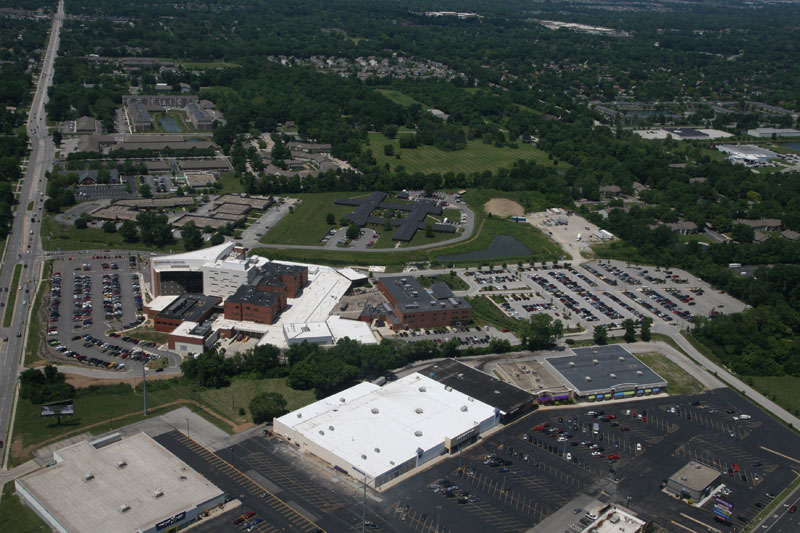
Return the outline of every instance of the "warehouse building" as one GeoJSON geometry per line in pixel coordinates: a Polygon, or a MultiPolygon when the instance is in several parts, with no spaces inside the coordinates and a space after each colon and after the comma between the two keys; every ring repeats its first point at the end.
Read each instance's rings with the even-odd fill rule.
{"type": "Polygon", "coordinates": [[[416,372],[381,387],[371,383],[363,383],[275,419],[274,431],[302,450],[327,462],[333,468],[378,489],[391,480],[441,455],[454,453],[462,447],[477,440],[480,435],[497,425],[502,414],[500,410],[416,372]]]}
{"type": "Polygon", "coordinates": [[[544,359],[544,366],[570,390],[576,399],[592,401],[597,400],[622,399],[664,392],[668,383],[660,376],[622,347],[618,345],[607,345],[572,349],[573,354],[548,357],[544,359]]]}
{"type": "Polygon", "coordinates": [[[774,136],[777,138],[793,138],[800,137],[800,130],[788,128],[758,128],[754,129],[747,130],[748,135],[759,138],[771,138],[774,136]]]}
{"type": "Polygon", "coordinates": [[[667,480],[666,490],[680,497],[689,497],[696,501],[701,499],[711,493],[711,491],[719,485],[721,481],[721,475],[720,471],[692,460],[667,480]]]}
{"type": "Polygon", "coordinates": [[[386,321],[392,329],[397,330],[407,328],[415,329],[422,328],[432,328],[444,326],[458,326],[470,323],[472,319],[472,308],[464,298],[456,297],[446,284],[442,282],[433,284],[429,293],[413,276],[380,277],[376,286],[387,299],[392,307],[392,314],[376,317],[386,321]]]}
{"type": "Polygon", "coordinates": [[[97,441],[93,444],[85,440],[54,452],[55,464],[15,480],[16,491],[22,501],[31,508],[54,530],[62,533],[75,532],[175,532],[196,521],[203,512],[223,504],[224,493],[194,470],[143,432],[109,444],[97,441]]]}
{"type": "Polygon", "coordinates": [[[772,159],[777,158],[778,154],[770,150],[753,145],[744,145],[740,144],[734,145],[720,144],[716,146],[719,151],[727,154],[732,161],[755,162],[763,162],[772,159]]]}

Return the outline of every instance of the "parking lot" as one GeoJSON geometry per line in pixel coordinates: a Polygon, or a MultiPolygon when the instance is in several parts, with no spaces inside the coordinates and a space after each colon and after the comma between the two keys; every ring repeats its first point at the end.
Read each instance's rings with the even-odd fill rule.
{"type": "Polygon", "coordinates": [[[437,328],[403,331],[396,332],[396,337],[411,342],[427,340],[440,344],[445,343],[454,338],[458,340],[460,349],[476,346],[483,347],[488,346],[492,339],[504,339],[514,343],[518,342],[512,333],[501,331],[494,327],[488,326],[445,326],[437,328]]]}
{"type": "Polygon", "coordinates": [[[646,316],[656,321],[683,327],[692,322],[695,316],[737,312],[744,309],[744,304],[725,294],[712,288],[701,280],[681,270],[629,265],[622,262],[605,260],[586,263],[576,267],[569,265],[536,266],[467,270],[462,274],[465,279],[494,301],[505,314],[514,319],[526,319],[533,313],[545,312],[562,321],[568,329],[579,327],[589,331],[598,324],[610,328],[620,328],[623,320],[630,318],[637,322],[646,316]]]}
{"type": "MultiPolygon", "coordinates": [[[[697,508],[662,491],[662,485],[691,459],[720,470],[722,477],[719,495],[733,506],[733,525],[738,531],[792,481],[800,447],[799,438],[729,389],[719,389],[698,395],[542,409],[524,417],[458,455],[448,457],[380,493],[368,492],[366,514],[372,529],[391,531],[525,531],[582,493],[626,505],[643,518],[672,531],[734,530],[714,521],[713,499],[697,508]]],[[[235,498],[244,496],[241,508],[199,526],[200,531],[240,531],[242,523],[232,524],[242,513],[250,512],[265,519],[253,531],[301,530],[360,531],[362,492],[357,481],[339,474],[275,437],[256,436],[213,454],[176,430],[156,439],[235,498]]]]}
{"type": "Polygon", "coordinates": [[[118,370],[130,369],[134,361],[140,363],[168,356],[166,352],[159,351],[154,343],[131,338],[124,333],[106,333],[111,330],[124,331],[135,327],[144,321],[142,306],[141,278],[137,270],[138,262],[135,255],[106,253],[96,255],[67,257],[54,262],[48,311],[47,339],[51,351],[84,364],[118,370]]]}

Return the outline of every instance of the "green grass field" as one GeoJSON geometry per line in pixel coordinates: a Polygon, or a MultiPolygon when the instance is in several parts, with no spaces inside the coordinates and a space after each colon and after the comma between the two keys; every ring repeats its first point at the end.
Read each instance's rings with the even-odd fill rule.
{"type": "Polygon", "coordinates": [[[27,204],[27,210],[30,211],[34,209],[34,203],[35,202],[31,201],[27,204]]]}
{"type": "Polygon", "coordinates": [[[2,493],[2,500],[0,500],[0,530],[8,532],[19,533],[50,532],[51,528],[29,507],[23,504],[15,492],[15,485],[13,481],[9,481],[3,486],[2,493]]]}
{"type": "Polygon", "coordinates": [[[667,381],[668,385],[667,389],[670,394],[677,395],[687,395],[696,394],[702,392],[703,388],[702,384],[679,366],[662,354],[658,353],[645,353],[634,355],[640,360],[667,381]]]}
{"type": "Polygon", "coordinates": [[[158,332],[148,328],[139,328],[126,333],[127,336],[150,342],[155,342],[160,345],[166,343],[168,339],[168,334],[163,332],[158,332]]]}
{"type": "Polygon", "coordinates": [[[52,251],[59,249],[63,251],[114,248],[136,250],[153,251],[157,250],[165,252],[171,251],[176,253],[185,251],[180,239],[171,245],[158,248],[152,245],[139,242],[133,243],[125,243],[119,233],[107,233],[100,229],[92,228],[78,229],[73,226],[60,224],[51,215],[47,214],[42,219],[41,234],[43,249],[52,251]]]}
{"type": "Polygon", "coordinates": [[[752,379],[752,387],[771,398],[774,397],[774,401],[784,408],[788,411],[796,415],[800,415],[800,377],[786,375],[788,376],[755,376],[743,378],[748,384],[752,379]]]}
{"type": "Polygon", "coordinates": [[[336,198],[366,197],[367,193],[361,193],[333,192],[335,193],[301,194],[294,195],[303,201],[295,207],[294,212],[285,216],[281,221],[267,232],[260,242],[267,244],[314,245],[322,245],[321,240],[330,229],[341,227],[339,223],[341,216],[353,211],[355,207],[334,205],[336,198]],[[332,226],[327,223],[326,219],[327,213],[333,213],[337,223],[332,226]]]}
{"type": "MultiPolygon", "coordinates": [[[[88,430],[93,436],[142,419],[143,397],[141,389],[110,388],[101,392],[81,391],[74,401],[76,415],[69,419],[64,419],[59,427],[54,419],[44,419],[39,416],[40,407],[26,400],[19,400],[14,426],[14,444],[20,438],[22,447],[37,446],[48,440],[88,430]],[[128,415],[124,420],[113,421],[112,419],[128,415]]],[[[255,394],[262,392],[279,392],[286,398],[288,410],[294,410],[316,400],[313,391],[297,391],[286,386],[285,379],[273,379],[257,380],[235,379],[230,386],[220,389],[200,390],[184,380],[178,378],[172,380],[150,381],[147,388],[148,407],[151,415],[160,414],[159,408],[180,400],[194,401],[198,405],[209,409],[236,424],[250,422],[249,403],[255,394]],[[239,407],[244,407],[246,414],[242,417],[238,413],[239,407]]],[[[197,412],[229,433],[231,426],[201,410],[197,412]]],[[[30,453],[19,455],[12,451],[12,459],[16,465],[29,459],[30,453]]]]}
{"type": "Polygon", "coordinates": [[[379,93],[396,104],[406,107],[416,104],[418,104],[424,108],[428,108],[426,105],[399,91],[392,89],[375,89],[375,91],[379,93]]]}
{"type": "Polygon", "coordinates": [[[379,165],[389,164],[393,168],[401,166],[411,173],[416,172],[431,173],[462,172],[466,173],[481,172],[486,170],[495,171],[501,168],[509,167],[518,160],[532,160],[543,165],[551,165],[552,161],[548,159],[548,154],[529,144],[520,143],[517,149],[507,147],[499,148],[481,141],[468,141],[465,149],[449,152],[443,151],[432,146],[423,146],[413,149],[400,149],[398,139],[390,139],[379,133],[369,133],[369,145],[379,165]],[[387,143],[393,145],[395,153],[400,153],[400,158],[384,155],[384,147],[387,143]]]}
{"type": "Polygon", "coordinates": [[[3,322],[3,327],[7,328],[11,325],[18,289],[19,282],[23,265],[21,264],[15,265],[6,305],[3,322]]]}
{"type": "Polygon", "coordinates": [[[504,313],[486,296],[480,296],[478,297],[469,297],[467,300],[473,308],[473,322],[478,325],[490,325],[502,330],[503,329],[516,330],[519,326],[520,321],[509,317],[504,313]]]}
{"type": "Polygon", "coordinates": [[[49,260],[45,262],[42,273],[42,282],[33,304],[33,308],[27,334],[28,335],[25,352],[25,366],[30,365],[38,359],[38,354],[41,341],[42,329],[45,320],[40,315],[43,302],[45,295],[49,293],[51,284],[51,279],[53,267],[53,260],[49,260]]]}

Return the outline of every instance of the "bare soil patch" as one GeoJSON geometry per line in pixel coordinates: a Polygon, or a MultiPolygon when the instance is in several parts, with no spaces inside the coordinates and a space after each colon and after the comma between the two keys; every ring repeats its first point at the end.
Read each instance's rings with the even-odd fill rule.
{"type": "Polygon", "coordinates": [[[524,208],[518,203],[512,200],[501,198],[493,198],[484,204],[484,210],[488,213],[494,216],[504,217],[513,216],[524,216],[525,214],[524,208]]]}

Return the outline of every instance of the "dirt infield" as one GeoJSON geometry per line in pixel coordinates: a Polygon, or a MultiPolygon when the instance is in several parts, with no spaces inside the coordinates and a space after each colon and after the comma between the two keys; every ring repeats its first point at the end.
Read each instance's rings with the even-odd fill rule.
{"type": "Polygon", "coordinates": [[[510,216],[524,216],[525,214],[524,208],[518,203],[509,199],[499,198],[493,198],[484,204],[484,210],[489,213],[495,216],[505,217],[510,216]]]}

